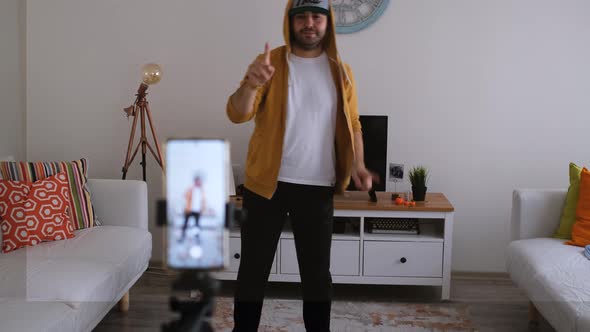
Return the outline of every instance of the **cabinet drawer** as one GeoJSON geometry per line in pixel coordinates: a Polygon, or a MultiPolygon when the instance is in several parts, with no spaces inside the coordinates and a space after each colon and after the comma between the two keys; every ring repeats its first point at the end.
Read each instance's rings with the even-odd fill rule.
{"type": "MultiPolygon", "coordinates": [[[[360,272],[359,266],[360,248],[360,241],[333,240],[331,248],[331,261],[330,270],[332,275],[349,276],[358,276],[360,272]]],[[[280,239],[281,247],[280,273],[285,274],[299,274],[295,243],[293,239],[280,239]]]]}
{"type": "Polygon", "coordinates": [[[364,241],[364,276],[381,276],[404,277],[442,277],[443,243],[419,242],[396,242],[374,241],[364,241]]]}
{"type": "MultiPolygon", "coordinates": [[[[232,237],[233,238],[229,238],[229,267],[224,271],[229,272],[238,272],[240,262],[241,254],[241,239],[232,237]]],[[[271,269],[270,273],[275,274],[277,273],[276,254],[271,269]]]]}
{"type": "Polygon", "coordinates": [[[360,241],[355,241],[333,240],[331,248],[331,263],[330,270],[332,275],[337,276],[358,276],[360,273],[359,263],[360,259],[360,241]]]}

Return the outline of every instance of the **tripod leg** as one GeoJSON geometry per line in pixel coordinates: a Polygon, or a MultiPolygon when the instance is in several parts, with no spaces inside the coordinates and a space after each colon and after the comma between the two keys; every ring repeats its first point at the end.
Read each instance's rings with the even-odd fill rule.
{"type": "Polygon", "coordinates": [[[133,159],[133,157],[130,158],[133,145],[133,141],[134,139],[137,122],[137,115],[135,112],[135,105],[133,105],[134,109],[133,117],[134,116],[131,133],[130,135],[126,157],[123,169],[122,171],[123,173],[122,179],[125,180],[126,178],[127,172],[130,165],[133,159]]]}
{"type": "Polygon", "coordinates": [[[146,111],[151,131],[153,139],[154,139],[158,156],[156,159],[160,162],[159,163],[163,170],[165,169],[164,161],[162,157],[160,146],[153,123],[149,106],[149,103],[146,102],[146,111]]]}
{"type": "Polygon", "coordinates": [[[139,151],[139,149],[142,145],[142,141],[140,141],[136,147],[132,155],[131,160],[134,160],[135,158],[135,157],[139,151]]]}
{"type": "Polygon", "coordinates": [[[142,167],[143,177],[143,181],[146,181],[146,157],[145,148],[143,148],[142,155],[142,167]]]}
{"type": "Polygon", "coordinates": [[[146,148],[147,142],[145,126],[145,119],[146,103],[145,102],[142,106],[141,104],[141,131],[142,153],[142,163],[143,181],[146,181],[146,154],[147,150],[146,148]]]}
{"type": "Polygon", "coordinates": [[[163,165],[157,154],[154,151],[152,147],[149,143],[146,143],[147,147],[160,166],[163,170],[163,165]]]}

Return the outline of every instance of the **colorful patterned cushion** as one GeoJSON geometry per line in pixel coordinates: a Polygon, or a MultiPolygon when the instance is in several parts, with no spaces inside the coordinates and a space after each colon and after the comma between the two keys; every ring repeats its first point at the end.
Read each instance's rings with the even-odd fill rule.
{"type": "Polygon", "coordinates": [[[561,216],[559,225],[554,235],[555,238],[564,239],[571,239],[572,227],[576,220],[576,208],[578,200],[582,167],[578,166],[573,163],[569,163],[569,174],[570,182],[561,216]]]}
{"type": "Polygon", "coordinates": [[[68,181],[64,171],[55,175],[33,183],[24,181],[0,180],[0,228],[3,234],[2,251],[6,253],[27,246],[32,246],[45,241],[63,240],[74,237],[72,224],[70,219],[69,206],[70,199],[68,181]]]}
{"type": "Polygon", "coordinates": [[[18,181],[34,182],[52,176],[61,172],[65,172],[67,176],[70,193],[70,210],[72,217],[71,219],[75,230],[83,229],[92,227],[98,224],[91,201],[87,183],[87,162],[85,158],[80,160],[68,162],[0,162],[0,179],[18,181]]]}
{"type": "Polygon", "coordinates": [[[584,247],[590,244],[590,172],[587,168],[583,168],[580,179],[579,195],[575,212],[576,221],[572,227],[571,240],[566,242],[567,244],[584,247]]]}

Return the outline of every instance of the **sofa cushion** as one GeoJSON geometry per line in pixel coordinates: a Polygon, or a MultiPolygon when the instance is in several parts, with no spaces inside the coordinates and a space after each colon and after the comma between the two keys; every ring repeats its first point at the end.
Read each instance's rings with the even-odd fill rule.
{"type": "Polygon", "coordinates": [[[590,322],[587,318],[590,314],[590,262],[583,254],[584,248],[564,245],[562,239],[546,238],[536,238],[516,241],[510,244],[508,249],[507,264],[508,271],[518,286],[525,290],[528,296],[543,315],[553,326],[557,331],[579,331],[590,330],[590,322]]]}
{"type": "Polygon", "coordinates": [[[0,298],[5,298],[26,299],[26,270],[27,266],[26,257],[26,251],[30,248],[36,248],[34,247],[27,247],[22,249],[5,254],[0,254],[0,298]]]}
{"type": "Polygon", "coordinates": [[[115,226],[103,226],[75,231],[76,237],[65,241],[43,243],[37,246],[27,248],[0,256],[0,297],[25,297],[30,300],[43,301],[59,300],[76,307],[85,302],[113,301],[125,287],[146,269],[151,255],[151,234],[143,229],[115,226]],[[18,279],[26,280],[26,285],[19,284],[18,279]],[[11,286],[6,283],[1,283],[6,280],[11,286]],[[25,288],[27,293],[22,295],[25,288]]]}
{"type": "Polygon", "coordinates": [[[80,160],[68,162],[0,162],[0,179],[33,182],[49,177],[61,172],[67,172],[70,191],[70,208],[74,229],[81,229],[93,227],[97,222],[92,204],[91,205],[90,194],[87,184],[87,162],[85,158],[80,160]]]}
{"type": "Polygon", "coordinates": [[[111,264],[92,261],[87,261],[71,259],[56,259],[38,260],[28,257],[26,278],[27,286],[27,301],[61,301],[77,307],[79,303],[90,302],[111,302],[126,283],[121,280],[117,268],[111,264]]]}
{"type": "Polygon", "coordinates": [[[45,243],[46,250],[35,252],[35,257],[39,259],[43,259],[47,258],[52,259],[71,259],[107,263],[115,266],[119,269],[121,274],[126,280],[144,271],[151,257],[152,243],[152,238],[150,233],[146,230],[132,227],[114,226],[102,226],[74,232],[75,238],[65,241],[45,243]]]}
{"type": "Polygon", "coordinates": [[[66,175],[62,172],[34,183],[17,181],[0,180],[0,226],[3,236],[2,249],[4,253],[27,246],[33,246],[45,241],[65,240],[74,236],[69,211],[69,193],[66,175]]]}
{"type": "Polygon", "coordinates": [[[55,332],[72,331],[77,331],[75,323],[75,314],[74,309],[64,303],[54,302],[29,302],[22,300],[0,298],[0,331],[38,332],[39,331],[55,332]]]}

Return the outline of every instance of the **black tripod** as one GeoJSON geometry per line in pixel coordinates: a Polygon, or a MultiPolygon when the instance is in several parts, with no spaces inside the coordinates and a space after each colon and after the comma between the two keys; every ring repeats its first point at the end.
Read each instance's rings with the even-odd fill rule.
{"type": "Polygon", "coordinates": [[[210,322],[213,314],[214,301],[214,297],[219,288],[220,281],[211,278],[208,272],[202,271],[184,271],[180,276],[173,284],[173,290],[178,291],[185,291],[198,290],[201,295],[199,299],[186,301],[182,301],[175,297],[171,297],[170,302],[170,309],[175,312],[180,312],[181,316],[179,320],[173,321],[169,323],[162,324],[161,332],[213,332],[210,322]]]}
{"type": "MultiPolygon", "coordinates": [[[[211,278],[207,271],[184,270],[176,281],[172,284],[172,290],[183,292],[197,290],[201,295],[198,299],[185,301],[180,300],[173,295],[170,299],[170,307],[172,311],[181,313],[180,319],[168,323],[162,324],[161,332],[213,332],[210,322],[213,314],[214,298],[220,287],[220,281],[211,278]]],[[[230,228],[233,223],[236,222],[241,225],[247,214],[246,210],[236,209],[232,203],[226,204],[226,228],[230,228]]],[[[158,226],[167,226],[167,221],[166,213],[167,205],[166,200],[159,200],[157,203],[157,222],[158,226]]]]}
{"type": "Polygon", "coordinates": [[[128,117],[133,116],[134,117],[124,165],[122,171],[123,172],[122,179],[125,180],[129,167],[139,150],[140,145],[142,149],[142,159],[143,181],[146,181],[146,153],[148,148],[162,169],[164,171],[164,165],[158,140],[153,125],[149,104],[146,100],[148,85],[142,82],[136,94],[136,100],[134,104],[124,110],[128,117]],[[133,153],[131,155],[138,117],[141,119],[141,136],[138,144],[133,153]],[[152,136],[155,142],[157,154],[148,142],[146,134],[146,115],[151,130],[152,136]]]}

